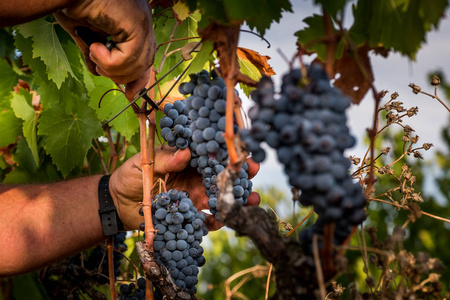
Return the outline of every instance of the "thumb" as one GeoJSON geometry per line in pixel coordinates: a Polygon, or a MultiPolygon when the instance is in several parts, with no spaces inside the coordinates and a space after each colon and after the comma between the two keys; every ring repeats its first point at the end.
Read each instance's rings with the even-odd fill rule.
{"type": "Polygon", "coordinates": [[[174,172],[180,172],[185,169],[188,165],[190,161],[191,157],[190,150],[188,149],[179,150],[175,152],[171,150],[163,149],[156,152],[155,161],[155,172],[160,174],[164,174],[174,172]]]}

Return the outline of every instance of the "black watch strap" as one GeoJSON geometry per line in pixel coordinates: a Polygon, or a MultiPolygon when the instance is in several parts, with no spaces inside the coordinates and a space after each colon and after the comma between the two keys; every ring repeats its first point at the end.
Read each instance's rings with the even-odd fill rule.
{"type": "Polygon", "coordinates": [[[99,213],[102,225],[104,236],[111,236],[116,234],[120,231],[124,229],[123,225],[121,221],[118,216],[115,205],[109,190],[109,183],[110,175],[104,175],[100,180],[98,189],[99,209],[99,213]]]}

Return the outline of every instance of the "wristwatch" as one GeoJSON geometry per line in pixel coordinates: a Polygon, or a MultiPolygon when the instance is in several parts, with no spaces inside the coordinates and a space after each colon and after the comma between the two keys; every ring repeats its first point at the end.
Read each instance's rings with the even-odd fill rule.
{"type": "Polygon", "coordinates": [[[100,180],[98,190],[99,209],[99,213],[102,225],[103,232],[105,236],[111,236],[116,234],[120,231],[124,231],[124,227],[119,217],[111,195],[109,189],[109,183],[110,175],[104,175],[100,180]]]}

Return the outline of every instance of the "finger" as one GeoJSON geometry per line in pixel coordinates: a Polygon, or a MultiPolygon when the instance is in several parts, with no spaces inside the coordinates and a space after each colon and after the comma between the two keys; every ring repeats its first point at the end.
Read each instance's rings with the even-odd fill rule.
{"type": "Polygon", "coordinates": [[[150,76],[150,70],[151,72],[150,68],[146,73],[144,73],[143,77],[139,78],[139,79],[129,83],[125,85],[125,94],[126,98],[130,100],[134,100],[138,95],[140,92],[146,85],[149,80],[150,76]]]}
{"type": "Polygon", "coordinates": [[[121,71],[124,73],[130,73],[137,66],[133,65],[142,59],[143,59],[142,55],[141,50],[130,50],[124,51],[122,46],[128,42],[114,44],[116,46],[110,50],[106,48],[106,46],[101,43],[93,43],[90,48],[92,59],[95,63],[101,65],[106,72],[114,72],[121,71]]]}
{"type": "Polygon", "coordinates": [[[259,194],[255,192],[251,192],[248,197],[247,200],[246,206],[258,206],[260,203],[261,199],[259,194]]]}
{"type": "MultiPolygon", "coordinates": [[[[91,50],[90,57],[93,62],[99,66],[104,76],[108,77],[116,82],[127,83],[138,79],[149,69],[153,62],[153,57],[151,52],[146,49],[139,49],[133,50],[126,47],[124,45],[132,42],[119,43],[110,52],[104,45],[95,43],[91,45],[90,50],[91,50]]],[[[139,46],[143,47],[146,45],[141,45],[139,46]]]]}
{"type": "Polygon", "coordinates": [[[188,165],[190,161],[191,156],[190,149],[179,150],[174,152],[172,149],[164,149],[166,148],[156,151],[155,160],[155,172],[160,174],[164,174],[174,172],[180,172],[185,169],[188,165]]]}
{"type": "Polygon", "coordinates": [[[114,73],[110,72],[106,72],[102,67],[101,65],[96,65],[96,72],[101,75],[105,77],[109,78],[116,83],[121,84],[126,84],[135,81],[139,80],[147,71],[142,68],[136,68],[134,69],[129,73],[122,72],[122,70],[119,71],[114,73]],[[141,74],[141,77],[138,76],[138,74],[141,74]]]}
{"type": "Polygon", "coordinates": [[[260,164],[255,162],[250,158],[248,158],[247,161],[249,167],[248,168],[247,172],[249,176],[249,179],[253,178],[258,172],[260,168],[260,164]]]}

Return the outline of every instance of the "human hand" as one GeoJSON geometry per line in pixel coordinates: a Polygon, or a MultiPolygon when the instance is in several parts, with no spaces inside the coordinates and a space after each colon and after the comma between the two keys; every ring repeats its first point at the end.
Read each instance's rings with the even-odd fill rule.
{"type": "MultiPolygon", "coordinates": [[[[156,182],[159,178],[165,179],[166,174],[170,174],[166,183],[167,189],[185,190],[190,193],[190,198],[199,211],[204,209],[208,209],[208,198],[205,193],[205,189],[202,184],[202,176],[194,169],[188,166],[190,161],[190,149],[176,151],[171,148],[157,148],[155,155],[155,168],[154,181],[156,182]]],[[[141,154],[138,153],[127,161],[111,175],[110,182],[110,190],[120,217],[127,230],[137,229],[140,223],[144,221],[138,213],[143,194],[142,181],[141,154]]],[[[224,226],[211,215],[207,215],[206,223],[210,230],[216,230],[224,226]]],[[[254,177],[259,169],[259,165],[248,159],[249,168],[248,170],[249,178],[254,177]]],[[[259,195],[253,192],[249,195],[247,205],[258,205],[260,201],[259,195]]],[[[153,195],[158,193],[154,190],[153,195]]]]}
{"type": "Polygon", "coordinates": [[[150,77],[150,68],[154,61],[155,49],[155,41],[152,22],[151,8],[146,0],[81,0],[72,5],[54,14],[60,25],[70,34],[84,55],[88,68],[93,74],[107,77],[119,84],[125,84],[125,95],[128,99],[132,99],[144,88],[150,77]],[[75,33],[76,26],[84,26],[104,36],[111,36],[116,45],[110,52],[102,43],[93,43],[89,48],[75,33]]]}

